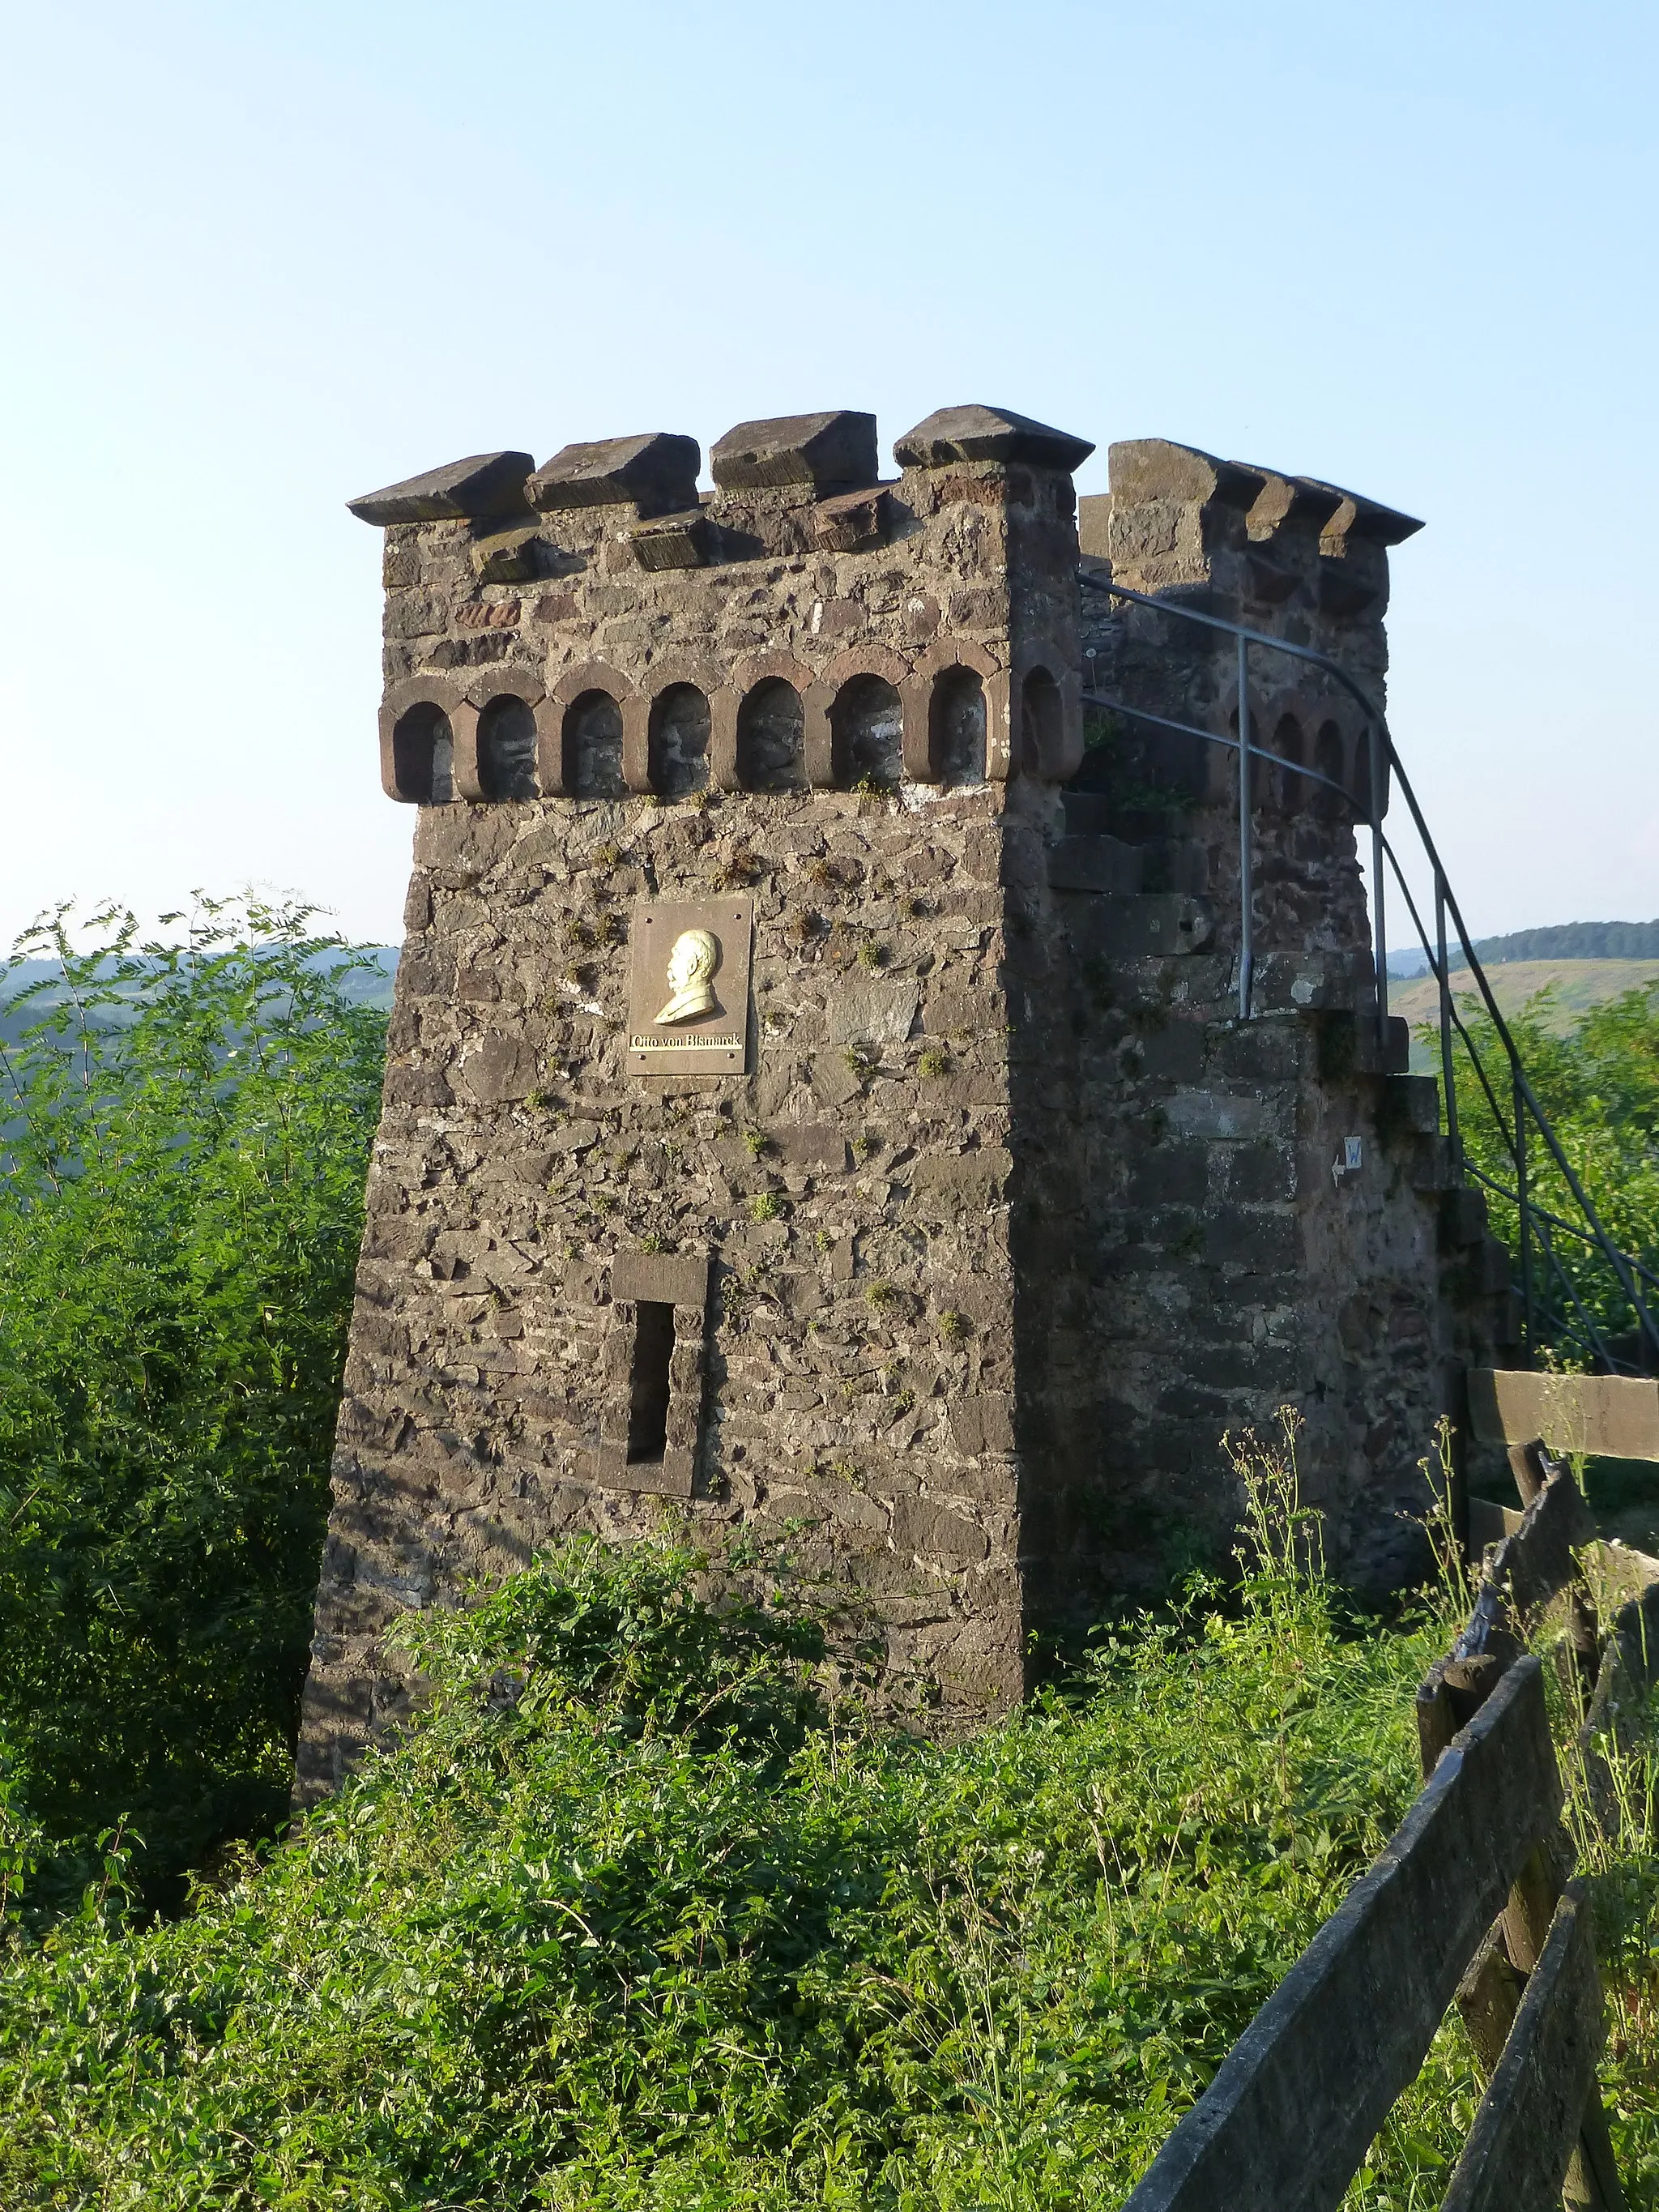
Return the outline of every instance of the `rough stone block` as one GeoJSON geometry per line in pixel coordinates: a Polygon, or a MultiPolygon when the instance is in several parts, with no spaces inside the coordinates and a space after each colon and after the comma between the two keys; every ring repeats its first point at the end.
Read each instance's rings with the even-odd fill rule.
{"type": "Polygon", "coordinates": [[[1005,1147],[991,1146],[959,1153],[923,1152],[908,1169],[912,1191],[955,1212],[981,1211],[1002,1193],[1012,1167],[1012,1156],[1005,1147]]]}
{"type": "Polygon", "coordinates": [[[1280,1146],[1248,1146],[1228,1149],[1227,1189],[1229,1197],[1241,1204],[1286,1202],[1296,1195],[1297,1180],[1295,1149],[1287,1144],[1280,1146]]]}
{"type": "Polygon", "coordinates": [[[475,1098],[484,1103],[525,1098],[538,1087],[540,1079],[537,1055],[524,1038],[493,1032],[463,1055],[456,1072],[459,1083],[475,1098]]]}
{"type": "Polygon", "coordinates": [[[975,462],[1018,463],[1048,470],[1073,472],[1094,450],[1093,442],[1073,436],[1022,416],[978,404],[937,410],[894,442],[894,457],[902,467],[935,469],[975,462]]]}
{"type": "Polygon", "coordinates": [[[780,1157],[788,1164],[803,1169],[836,1172],[844,1171],[848,1164],[848,1143],[844,1132],[835,1124],[772,1124],[764,1133],[780,1157]]]}
{"type": "Polygon", "coordinates": [[[1403,1075],[1389,1078],[1384,1091],[1383,1112],[1390,1125],[1424,1136],[1437,1136],[1440,1130],[1440,1096],[1438,1081],[1431,1076],[1403,1075]]]}
{"type": "Polygon", "coordinates": [[[808,484],[822,497],[872,486],[878,473],[876,416],[852,410],[831,410],[811,415],[755,421],[737,425],[717,441],[710,454],[711,473],[722,491],[808,484]]]}
{"type": "Polygon", "coordinates": [[[850,984],[836,993],[827,1011],[827,1035],[830,1045],[897,1045],[910,1036],[921,1001],[920,987],[906,982],[888,984],[850,984]]]}
{"type": "Polygon", "coordinates": [[[952,1401],[948,1413],[951,1434],[958,1449],[975,1458],[987,1452],[1010,1453],[1014,1448],[1012,1403],[1006,1393],[960,1398],[952,1401]]]}
{"type": "MultiPolygon", "coordinates": [[[[891,524],[891,503],[888,490],[877,485],[823,500],[815,507],[812,518],[813,543],[820,549],[833,552],[854,553],[872,550],[884,541],[891,524]]],[[[915,640],[917,627],[914,620],[907,622],[907,631],[915,640]]],[[[938,608],[933,606],[933,629],[938,627],[938,608]]]]}
{"type": "Polygon", "coordinates": [[[701,509],[664,517],[630,532],[629,542],[641,568],[653,572],[697,568],[704,564],[709,554],[709,529],[707,515],[701,509]]]}
{"type": "Polygon", "coordinates": [[[696,482],[702,453],[696,439],[675,434],[657,433],[567,445],[530,476],[525,489],[532,505],[544,513],[600,506],[631,505],[641,517],[680,512],[698,507],[696,482]]]}
{"type": "Polygon", "coordinates": [[[1115,958],[1183,955],[1201,951],[1214,936],[1214,914],[1207,901],[1177,894],[1157,893],[1116,895],[1102,893],[1094,899],[1082,918],[1077,934],[1086,942],[1087,950],[1115,958]]]}
{"type": "Polygon", "coordinates": [[[1270,1100],[1260,1093],[1236,1093],[1209,1090],[1181,1092],[1169,1101],[1164,1109],[1170,1130],[1178,1136],[1209,1141],[1242,1142],[1278,1134],[1278,1116],[1270,1100]]]}
{"type": "Polygon", "coordinates": [[[1158,1147],[1134,1168],[1128,1180],[1125,1200],[1133,1207],[1176,1205],[1195,1207],[1204,1204],[1208,1194],[1209,1162],[1207,1151],[1200,1145],[1167,1145],[1158,1147]]]}
{"type": "Polygon", "coordinates": [[[534,525],[495,532],[475,542],[471,550],[471,566],[477,580],[483,584],[520,583],[533,580],[538,573],[539,534],[534,525]]]}
{"type": "Polygon", "coordinates": [[[1289,1272],[1303,1265],[1304,1255],[1300,1224],[1293,1214],[1230,1207],[1220,1211],[1204,1225],[1204,1256],[1212,1265],[1242,1266],[1255,1274],[1289,1272]]]}
{"type": "Polygon", "coordinates": [[[611,1261],[611,1293],[613,1299],[702,1308],[707,1300],[709,1266],[707,1254],[677,1255],[638,1250],[617,1253],[611,1261]]]}
{"type": "Polygon", "coordinates": [[[944,1507],[920,1498],[902,1498],[895,1502],[891,1522],[891,1538],[898,1552],[927,1560],[975,1560],[988,1557],[991,1545],[984,1528],[944,1507]]]}
{"type": "Polygon", "coordinates": [[[1066,836],[1048,849],[1048,880],[1054,888],[1070,890],[1127,894],[1140,890],[1141,860],[1139,850],[1112,836],[1099,834],[1066,836]]]}
{"type": "Polygon", "coordinates": [[[525,483],[535,465],[529,453],[505,450],[469,457],[347,501],[349,513],[376,526],[449,520],[487,519],[526,511],[525,483]]]}
{"type": "Polygon", "coordinates": [[[1113,515],[1120,526],[1127,512],[1149,504],[1203,507],[1212,501],[1248,512],[1261,494],[1267,472],[1247,465],[1224,461],[1202,451],[1158,438],[1113,442],[1107,450],[1113,515]]]}

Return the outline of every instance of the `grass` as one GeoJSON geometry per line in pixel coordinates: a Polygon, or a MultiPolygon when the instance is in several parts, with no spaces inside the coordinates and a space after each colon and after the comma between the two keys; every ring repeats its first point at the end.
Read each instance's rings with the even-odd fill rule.
{"type": "MultiPolygon", "coordinates": [[[[565,2208],[595,2212],[800,2207],[1037,2212],[1121,2201],[1258,2007],[1392,1829],[1418,1787],[1411,1698],[1456,1604],[1387,1629],[1344,1620],[1283,1451],[1244,1457],[1250,1508],[1237,1591],[1198,1583],[1178,1610],[1105,1633],[1085,1676],[965,1741],[939,1744],[876,1725],[823,1694],[825,1651],[852,1663],[845,1625],[768,1560],[739,1558],[752,1602],[716,1606],[700,1558],[675,1537],[622,1553],[582,1545],[542,1561],[465,1614],[414,1618],[406,1631],[434,1691],[421,1724],[285,1843],[169,1925],[123,1925],[118,1872],[42,1946],[20,1929],[0,1971],[0,2202],[9,2207],[565,2208]]],[[[1616,1856],[1583,1830],[1603,1919],[1613,2045],[1604,2077],[1633,2206],[1659,2189],[1653,1840],[1642,1772],[1629,1776],[1633,1830],[1616,1856]]],[[[1349,2197],[1368,2209],[1437,2204],[1478,2093],[1455,2016],[1349,2197]]]]}

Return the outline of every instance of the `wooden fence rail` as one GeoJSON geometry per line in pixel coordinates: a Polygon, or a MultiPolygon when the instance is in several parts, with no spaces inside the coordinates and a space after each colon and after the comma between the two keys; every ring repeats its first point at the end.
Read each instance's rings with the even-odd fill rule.
{"type": "Polygon", "coordinates": [[[1562,1787],[1548,1731],[1540,1665],[1522,1645],[1547,1603],[1570,1592],[1569,1650],[1595,1692],[1584,1742],[1602,1725],[1629,1727],[1659,1674],[1659,1583],[1620,1610],[1595,1671],[1599,1637],[1579,1563],[1595,1527],[1569,1468],[1553,1458],[1543,1437],[1617,1436],[1621,1455],[1650,1441],[1659,1458],[1659,1385],[1620,1383],[1613,1414],[1598,1395],[1510,1388],[1600,1379],[1494,1376],[1476,1393],[1487,1433],[1509,1444],[1527,1510],[1487,1558],[1470,1620],[1418,1692],[1417,1712],[1425,1785],[1394,1838],[1263,2007],[1128,2200],[1126,2212],[1334,2212],[1395,2101],[1414,2079],[1449,2004],[1455,1999],[1488,2084],[1444,2202],[1448,2212],[1536,2212],[1559,2203],[1622,2212],[1623,2201],[1595,2073],[1605,2030],[1589,1916],[1560,1821],[1562,1787]]]}

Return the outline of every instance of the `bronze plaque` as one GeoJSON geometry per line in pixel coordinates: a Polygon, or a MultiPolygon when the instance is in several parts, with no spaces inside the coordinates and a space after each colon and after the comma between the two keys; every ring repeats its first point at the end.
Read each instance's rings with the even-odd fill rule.
{"type": "Polygon", "coordinates": [[[748,1010],[752,934],[752,899],[730,895],[690,902],[641,902],[632,930],[627,1067],[630,1075],[671,1075],[686,1073],[743,1074],[747,1071],[748,1010]]]}

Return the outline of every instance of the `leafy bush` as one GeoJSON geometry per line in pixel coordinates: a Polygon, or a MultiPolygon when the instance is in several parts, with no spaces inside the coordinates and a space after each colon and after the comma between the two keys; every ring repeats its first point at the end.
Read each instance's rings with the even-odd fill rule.
{"type": "MultiPolygon", "coordinates": [[[[1508,1022],[1533,1087],[1565,1153],[1609,1235],[1622,1251],[1659,1275],[1659,991],[1649,983],[1596,1006],[1567,1035],[1553,1034],[1548,1023],[1551,992],[1540,993],[1508,1022]]],[[[1454,1062],[1460,1131],[1468,1157],[1484,1174],[1512,1190],[1514,1170],[1494,1113],[1467,1052],[1460,1048],[1454,1062]]],[[[1553,1249],[1573,1294],[1606,1335],[1622,1336],[1632,1328],[1635,1316],[1613,1272],[1577,1239],[1557,1232],[1553,1249]]],[[[1571,1222],[1580,1218],[1565,1176],[1531,1130],[1529,1146],[1530,1193],[1536,1205],[1571,1222]]],[[[1506,1066],[1489,1019],[1468,1019],[1471,1036],[1506,1116],[1511,1109],[1506,1079],[1499,1084],[1495,1073],[1506,1066]]],[[[1515,1206],[1489,1193],[1492,1230],[1516,1250],[1519,1236],[1515,1206]]],[[[1534,1255],[1539,1294],[1554,1308],[1566,1305],[1566,1296],[1541,1255],[1534,1255]]],[[[1573,1340],[1564,1334],[1560,1348],[1571,1354],[1573,1340]]],[[[1437,1043],[1437,1030],[1419,1033],[1437,1043]]]]}
{"type": "Polygon", "coordinates": [[[131,915],[106,908],[78,933],[66,908],[32,930],[0,974],[10,1044],[0,1047],[0,1707],[10,1755],[0,1778],[0,1881],[9,1831],[39,1823],[48,1897],[96,1871],[99,1833],[119,1827],[143,1838],[131,1874],[150,1899],[183,1898],[182,1875],[228,1838],[266,1832],[283,1814],[326,1500],[326,1474],[384,1050],[384,1018],[342,995],[361,959],[332,939],[307,936],[308,910],[201,900],[179,945],[141,944],[131,915]],[[6,993],[26,955],[52,968],[6,993]]]}
{"type": "MultiPolygon", "coordinates": [[[[820,1623],[787,1598],[724,1611],[684,1547],[568,1549],[461,1613],[408,1625],[433,1691],[420,1722],[258,1870],[198,1899],[187,1920],[124,1933],[112,1887],[40,1953],[18,1950],[0,1975],[0,2201],[9,2205],[377,2207],[1055,2207],[1120,2200],[1259,2005],[1386,1836],[1416,1787],[1411,1692],[1440,1634],[1430,1625],[1369,1639],[1340,1634],[1284,1482],[1259,1498],[1256,1553],[1236,1611],[1200,1591],[1185,1614],[1109,1638],[1085,1680],[969,1740],[945,1746],[878,1729],[818,1698],[820,1623]]],[[[1394,2178],[1438,2154],[1390,2152],[1394,2178]]]]}

